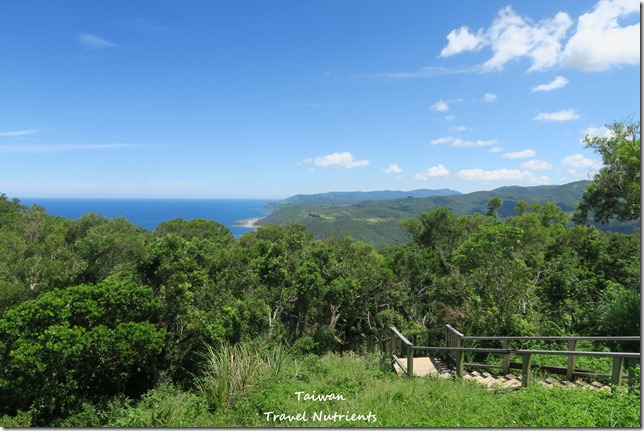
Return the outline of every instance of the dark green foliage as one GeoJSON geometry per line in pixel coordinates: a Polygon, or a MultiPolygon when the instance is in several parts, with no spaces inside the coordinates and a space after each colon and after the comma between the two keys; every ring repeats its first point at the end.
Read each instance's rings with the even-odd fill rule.
{"type": "Polygon", "coordinates": [[[624,221],[641,219],[641,174],[640,123],[638,122],[622,123],[617,122],[607,126],[613,136],[607,137],[586,137],[584,141],[587,148],[592,148],[602,156],[604,166],[595,176],[592,183],[588,185],[578,206],[575,215],[575,222],[579,224],[586,224],[591,212],[594,220],[606,223],[614,219],[624,221]]]}
{"type": "Polygon", "coordinates": [[[186,221],[180,218],[168,221],[160,223],[154,231],[155,235],[161,236],[169,234],[173,234],[189,241],[195,239],[204,239],[221,243],[232,243],[233,237],[229,229],[221,224],[214,221],[201,219],[195,219],[186,221]]]}
{"type": "Polygon", "coordinates": [[[133,268],[133,263],[143,258],[145,239],[144,230],[132,224],[122,217],[103,222],[99,221],[92,226],[87,220],[80,220],[81,227],[76,235],[82,234],[73,244],[71,250],[85,263],[77,276],[77,282],[84,283],[96,283],[105,279],[109,276],[129,267],[133,268]],[[86,232],[83,236],[82,231],[89,226],[86,232]]]}
{"type": "Polygon", "coordinates": [[[96,286],[84,285],[49,292],[7,310],[0,320],[0,405],[4,414],[29,409],[33,410],[35,423],[42,425],[53,418],[68,415],[83,400],[118,394],[137,395],[153,384],[157,373],[165,334],[148,321],[158,313],[158,303],[151,290],[131,284],[105,282],[96,286]]]}
{"type": "MultiPolygon", "coordinates": [[[[364,350],[370,337],[394,325],[403,330],[439,329],[448,323],[469,335],[620,335],[640,333],[640,237],[636,234],[606,233],[592,226],[568,227],[568,214],[553,202],[519,200],[519,188],[501,188],[494,195],[474,194],[469,198],[484,211],[489,202],[490,215],[459,213],[440,207],[400,223],[393,215],[421,209],[421,198],[333,207],[334,224],[381,226],[383,238],[389,235],[386,226],[395,226],[397,238],[406,238],[393,248],[379,250],[366,243],[338,233],[330,223],[325,235],[315,237],[304,224],[266,225],[235,240],[227,229],[214,221],[177,219],[163,224],[153,232],[146,232],[121,218],[110,220],[93,213],[72,221],[48,215],[43,208],[0,200],[0,423],[69,426],[125,425],[148,426],[208,426],[213,423],[257,426],[257,406],[268,402],[262,395],[255,405],[248,399],[273,387],[259,378],[224,407],[216,407],[196,387],[208,347],[229,345],[229,353],[244,355],[238,347],[254,340],[251,356],[268,362],[266,346],[276,342],[294,346],[290,351],[306,354],[364,350]],[[351,211],[364,212],[366,223],[352,219],[351,211]],[[141,394],[160,384],[160,390],[151,392],[138,404],[141,394]]],[[[342,374],[317,389],[341,388],[354,395],[361,392],[354,379],[342,374]]],[[[393,414],[381,423],[396,425],[433,423],[427,415],[407,421],[407,416],[393,414]]],[[[512,422],[469,421],[475,426],[513,426],[512,422]]],[[[574,422],[541,422],[529,415],[516,423],[569,424],[574,422]]],[[[305,366],[300,376],[302,382],[319,372],[305,366]]],[[[283,390],[301,390],[296,381],[284,382],[283,390]]],[[[311,218],[321,226],[329,222],[326,214],[311,218]]],[[[391,402],[398,394],[378,395],[380,401],[391,402]]],[[[323,373],[333,374],[326,363],[317,363],[323,373]]],[[[459,197],[437,197],[434,204],[459,197]]],[[[459,423],[447,420],[439,424],[455,426],[459,423]]],[[[469,407],[482,406],[479,399],[469,407]]]]}

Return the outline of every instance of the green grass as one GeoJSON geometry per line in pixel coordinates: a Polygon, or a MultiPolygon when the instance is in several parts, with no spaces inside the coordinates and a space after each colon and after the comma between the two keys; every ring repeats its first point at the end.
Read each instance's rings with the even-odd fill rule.
{"type": "MultiPolygon", "coordinates": [[[[381,354],[328,354],[324,356],[297,356],[291,351],[281,348],[242,344],[208,349],[203,374],[196,377],[196,385],[192,390],[180,389],[167,383],[151,391],[138,401],[120,400],[109,403],[108,410],[99,411],[91,406],[69,418],[62,426],[159,427],[581,427],[640,427],[640,391],[629,394],[623,389],[596,392],[575,388],[548,388],[537,385],[514,391],[492,391],[472,381],[431,377],[409,379],[390,372],[381,354]],[[305,400],[305,393],[314,398],[305,400]]],[[[0,417],[0,424],[28,426],[27,417],[12,419],[0,417]]]]}

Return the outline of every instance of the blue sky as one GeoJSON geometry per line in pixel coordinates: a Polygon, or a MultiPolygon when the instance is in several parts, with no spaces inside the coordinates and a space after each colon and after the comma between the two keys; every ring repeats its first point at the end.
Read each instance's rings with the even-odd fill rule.
{"type": "Polygon", "coordinates": [[[284,198],[294,194],[333,191],[449,188],[465,192],[515,185],[562,184],[588,178],[601,167],[599,156],[582,144],[583,136],[606,134],[605,124],[640,117],[640,5],[632,0],[518,1],[349,0],[75,1],[1,1],[0,52],[0,192],[12,197],[117,197],[284,198]]]}

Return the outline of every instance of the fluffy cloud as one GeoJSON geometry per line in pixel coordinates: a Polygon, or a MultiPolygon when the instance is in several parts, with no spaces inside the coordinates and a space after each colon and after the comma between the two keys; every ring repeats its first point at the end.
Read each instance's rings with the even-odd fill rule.
{"type": "Polygon", "coordinates": [[[489,46],[493,52],[493,56],[483,64],[483,71],[501,70],[506,63],[516,58],[527,57],[533,61],[529,71],[545,69],[556,65],[562,48],[561,41],[572,22],[567,14],[560,12],[552,19],[548,19],[535,23],[516,14],[509,5],[500,11],[492,24],[487,30],[479,29],[475,35],[466,27],[454,30],[447,36],[448,44],[441,52],[441,56],[445,57],[463,52],[479,50],[484,46],[489,46]]]}
{"type": "Polygon", "coordinates": [[[437,165],[439,166],[431,167],[426,171],[421,173],[417,173],[413,178],[415,180],[422,181],[427,180],[432,177],[448,176],[451,173],[441,164],[437,165]]]}
{"type": "Polygon", "coordinates": [[[337,153],[328,154],[328,155],[305,159],[299,162],[300,164],[311,163],[319,167],[328,168],[328,167],[349,169],[359,167],[363,167],[369,165],[369,160],[354,160],[354,156],[349,152],[337,153]]]}
{"type": "Polygon", "coordinates": [[[538,159],[534,159],[529,161],[522,164],[521,167],[528,170],[548,170],[552,169],[552,165],[549,163],[544,161],[536,160],[538,159]]]}
{"type": "Polygon", "coordinates": [[[592,71],[599,71],[622,65],[638,65],[640,61],[640,26],[639,22],[624,26],[619,24],[617,20],[636,15],[639,11],[639,3],[632,0],[600,0],[591,12],[581,15],[578,19],[575,33],[566,41],[568,31],[573,25],[573,20],[565,12],[559,12],[552,18],[536,22],[526,17],[519,16],[508,6],[500,10],[491,25],[486,29],[480,29],[475,33],[465,26],[451,31],[447,36],[447,44],[440,53],[441,58],[465,52],[477,51],[484,47],[489,47],[493,54],[481,67],[482,71],[501,70],[510,61],[519,58],[529,58],[532,63],[528,71],[538,71],[560,66],[592,71]]]}
{"type": "Polygon", "coordinates": [[[504,158],[514,159],[527,158],[534,157],[536,154],[534,150],[528,149],[523,151],[507,153],[502,156],[504,158]]]}
{"type": "Polygon", "coordinates": [[[449,110],[449,105],[445,102],[441,100],[441,101],[434,103],[431,107],[431,109],[440,112],[444,112],[449,110]]]}
{"type": "Polygon", "coordinates": [[[566,110],[548,113],[540,113],[533,118],[534,120],[541,121],[550,121],[559,122],[575,120],[580,117],[573,108],[566,110]]]}
{"type": "Polygon", "coordinates": [[[392,164],[384,171],[387,173],[401,173],[402,171],[402,169],[396,164],[392,164]]]}
{"type": "Polygon", "coordinates": [[[483,100],[484,103],[487,103],[495,101],[497,99],[497,95],[492,93],[485,93],[483,100]]]}
{"type": "Polygon", "coordinates": [[[475,51],[481,48],[485,43],[484,36],[483,38],[481,29],[476,35],[471,33],[469,29],[465,26],[458,29],[453,30],[447,35],[448,45],[440,52],[440,57],[446,57],[465,51],[475,51]]]}
{"type": "MultiPolygon", "coordinates": [[[[583,132],[584,136],[605,138],[612,138],[615,134],[609,129],[604,126],[598,128],[594,127],[590,127],[584,130],[583,132]]],[[[583,144],[583,138],[581,141],[582,141],[583,144]]]]}
{"type": "Polygon", "coordinates": [[[431,145],[435,145],[448,143],[452,142],[455,138],[448,136],[449,137],[444,137],[431,140],[430,143],[431,145]]]}
{"type": "Polygon", "coordinates": [[[561,163],[565,165],[578,168],[585,167],[595,167],[599,164],[595,161],[585,157],[581,154],[573,154],[575,155],[568,156],[561,160],[561,163]]]}
{"type": "Polygon", "coordinates": [[[594,10],[579,17],[576,32],[569,40],[562,53],[561,64],[565,67],[572,67],[590,71],[602,71],[621,64],[636,65],[640,63],[640,28],[639,19],[637,24],[622,27],[618,23],[618,19],[637,14],[639,18],[640,4],[631,0],[601,0],[595,6],[594,10]]]}
{"type": "Polygon", "coordinates": [[[432,145],[444,144],[448,144],[455,147],[478,147],[495,145],[499,142],[496,140],[479,140],[473,141],[463,140],[459,138],[449,136],[447,137],[439,138],[431,140],[430,143],[432,145]]]}
{"type": "Polygon", "coordinates": [[[510,170],[506,169],[494,170],[470,169],[468,170],[462,170],[457,173],[457,177],[467,180],[521,180],[533,178],[535,176],[532,172],[525,170],[510,170]]]}
{"type": "Polygon", "coordinates": [[[94,35],[90,34],[78,34],[77,37],[80,44],[87,48],[92,49],[108,48],[113,47],[117,47],[117,45],[113,43],[94,35]]]}
{"type": "Polygon", "coordinates": [[[561,88],[568,84],[568,79],[562,76],[557,76],[554,80],[548,83],[536,86],[537,87],[532,88],[532,92],[546,91],[546,92],[561,88]]]}

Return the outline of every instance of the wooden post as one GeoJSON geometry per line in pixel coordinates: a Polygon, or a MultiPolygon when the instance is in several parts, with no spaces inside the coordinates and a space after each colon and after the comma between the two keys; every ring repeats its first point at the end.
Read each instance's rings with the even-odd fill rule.
{"type": "MultiPolygon", "coordinates": [[[[566,377],[568,381],[573,381],[573,375],[575,368],[576,356],[575,356],[570,355],[568,359],[568,365],[567,370],[566,377]]],[[[576,351],[577,341],[578,340],[569,340],[569,351],[576,351]]]]}
{"type": "Polygon", "coordinates": [[[622,374],[623,358],[621,357],[614,357],[613,360],[612,376],[611,383],[613,386],[617,386],[621,384],[622,380],[622,374]]]}
{"type": "Polygon", "coordinates": [[[397,353],[396,350],[396,338],[397,338],[392,328],[391,330],[391,354],[394,355],[397,353]]]}
{"type": "Polygon", "coordinates": [[[522,380],[522,386],[526,387],[529,386],[531,379],[531,354],[523,354],[522,373],[523,371],[522,380]]]}
{"type": "MultiPolygon", "coordinates": [[[[508,374],[509,373],[509,369],[510,361],[509,354],[503,354],[502,367],[502,371],[504,375],[508,374]]],[[[508,350],[510,345],[510,340],[503,340],[502,343],[502,348],[508,350]]]]}
{"type": "Polygon", "coordinates": [[[457,376],[461,377],[463,376],[464,366],[464,352],[460,350],[455,352],[456,356],[456,372],[457,376]]]}
{"type": "Polygon", "coordinates": [[[412,345],[413,346],[408,346],[407,369],[409,378],[413,377],[413,366],[414,350],[414,346],[412,345]]]}

